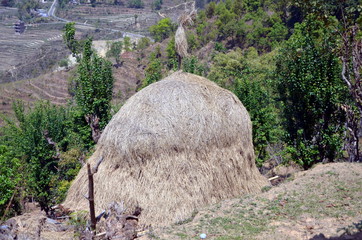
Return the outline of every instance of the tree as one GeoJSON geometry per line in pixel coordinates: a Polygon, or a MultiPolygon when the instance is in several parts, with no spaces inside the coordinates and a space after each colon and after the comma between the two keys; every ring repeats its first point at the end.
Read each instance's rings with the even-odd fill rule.
{"type": "Polygon", "coordinates": [[[127,6],[130,8],[143,8],[144,6],[144,4],[142,0],[129,0],[127,6]]]}
{"type": "Polygon", "coordinates": [[[143,80],[141,88],[142,87],[143,88],[151,84],[160,80],[161,80],[162,76],[162,64],[159,58],[160,56],[157,49],[156,50],[156,51],[150,54],[150,61],[148,65],[145,70],[145,79],[143,80]]]}
{"type": "Polygon", "coordinates": [[[77,40],[75,38],[75,23],[73,22],[69,22],[64,26],[63,33],[63,40],[68,49],[70,50],[73,56],[77,56],[79,53],[79,44],[77,40]]]}
{"type": "Polygon", "coordinates": [[[108,122],[110,118],[110,102],[112,98],[113,85],[114,81],[112,74],[111,63],[100,57],[91,49],[92,44],[92,40],[89,39],[85,41],[82,57],[78,69],[78,76],[76,80],[76,89],[75,98],[78,105],[81,109],[86,120],[92,130],[92,137],[95,143],[100,137],[102,130],[108,122]]]}
{"type": "Polygon", "coordinates": [[[137,43],[137,48],[138,50],[142,50],[146,48],[150,45],[151,42],[149,38],[148,37],[144,37],[140,39],[139,39],[137,43]]]}
{"type": "Polygon", "coordinates": [[[127,36],[125,37],[124,38],[124,47],[125,51],[131,51],[131,38],[127,36]]]}
{"type": "Polygon", "coordinates": [[[341,149],[342,129],[344,117],[339,110],[339,106],[347,100],[346,89],[340,77],[340,67],[338,58],[333,52],[336,46],[335,38],[332,34],[331,28],[325,25],[310,15],[302,24],[296,24],[294,33],[281,51],[277,61],[277,69],[278,89],[284,105],[284,114],[286,127],[288,134],[286,138],[292,148],[289,148],[292,158],[306,168],[317,162],[332,160],[336,158],[341,149]]]}
{"type": "Polygon", "coordinates": [[[163,4],[162,0],[155,0],[152,4],[152,9],[155,10],[160,10],[162,7],[162,2],[163,4]]]}
{"type": "Polygon", "coordinates": [[[167,63],[167,67],[171,70],[171,69],[176,70],[177,70],[178,65],[177,56],[175,45],[175,38],[173,37],[168,43],[166,49],[167,59],[168,59],[167,63]]]}
{"type": "Polygon", "coordinates": [[[347,117],[347,127],[348,133],[346,147],[349,157],[349,161],[353,162],[356,161],[360,161],[361,157],[359,151],[360,151],[359,142],[359,134],[362,127],[362,79],[361,75],[362,63],[362,45],[360,25],[362,21],[362,17],[360,13],[362,10],[360,4],[359,8],[353,4],[348,6],[340,6],[341,14],[342,17],[340,34],[342,38],[342,42],[340,52],[342,63],[342,78],[347,86],[350,94],[353,100],[353,105],[349,105],[345,104],[343,109],[345,110],[347,117]]]}
{"type": "Polygon", "coordinates": [[[34,0],[26,0],[18,3],[17,8],[18,6],[18,16],[20,20],[25,21],[29,20],[34,16],[32,12],[32,11],[37,9],[40,8],[40,4],[38,1],[34,0]]]}
{"type": "Polygon", "coordinates": [[[170,18],[165,18],[161,20],[157,23],[157,24],[150,27],[149,30],[152,36],[154,37],[155,41],[159,41],[159,42],[165,39],[171,35],[175,29],[175,27],[172,23],[170,18]]]}
{"type": "Polygon", "coordinates": [[[0,145],[0,216],[7,215],[7,213],[5,212],[12,203],[11,203],[14,199],[14,195],[16,194],[17,188],[21,179],[20,166],[20,160],[14,157],[11,147],[3,145],[0,145]]]}
{"type": "MultiPolygon", "coordinates": [[[[54,189],[58,185],[57,178],[58,171],[57,167],[60,159],[60,153],[59,148],[62,146],[67,135],[67,129],[66,120],[68,115],[66,110],[62,107],[58,107],[46,102],[40,102],[36,104],[34,108],[28,112],[25,112],[24,104],[20,102],[15,102],[13,107],[17,122],[8,121],[8,125],[3,130],[3,142],[7,145],[11,151],[8,155],[8,159],[17,164],[15,159],[21,159],[21,164],[23,168],[22,176],[23,180],[22,185],[17,188],[25,187],[28,188],[28,194],[32,195],[39,204],[42,210],[49,214],[50,207],[54,202],[54,189]]],[[[12,171],[16,171],[19,169],[15,165],[12,171]]]]}
{"type": "Polygon", "coordinates": [[[120,55],[122,51],[123,45],[122,41],[116,41],[118,42],[113,42],[110,47],[106,54],[107,57],[111,57],[115,58],[117,67],[120,66],[121,62],[121,58],[120,55]]]}

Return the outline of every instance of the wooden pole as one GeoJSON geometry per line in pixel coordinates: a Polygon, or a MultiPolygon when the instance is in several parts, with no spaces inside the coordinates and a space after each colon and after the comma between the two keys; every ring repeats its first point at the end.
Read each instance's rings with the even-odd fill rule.
{"type": "Polygon", "coordinates": [[[90,165],[91,164],[87,163],[88,176],[89,192],[88,200],[89,200],[90,213],[91,223],[91,230],[95,232],[96,228],[96,219],[95,215],[94,198],[94,187],[93,174],[91,170],[90,165]]]}
{"type": "Polygon", "coordinates": [[[89,189],[88,198],[90,211],[91,225],[90,224],[91,228],[95,236],[96,230],[96,224],[97,222],[95,214],[94,194],[94,181],[93,176],[96,172],[97,173],[99,165],[101,164],[104,158],[103,159],[103,155],[98,161],[92,170],[89,163],[87,163],[88,179],[88,191],[89,189]]]}

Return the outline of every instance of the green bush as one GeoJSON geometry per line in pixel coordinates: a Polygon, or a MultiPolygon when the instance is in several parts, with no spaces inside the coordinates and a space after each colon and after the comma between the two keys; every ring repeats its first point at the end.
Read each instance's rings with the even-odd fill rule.
{"type": "Polygon", "coordinates": [[[150,27],[149,30],[151,34],[151,35],[155,40],[156,41],[161,41],[165,39],[171,35],[175,30],[175,25],[172,23],[170,18],[165,18],[161,20],[157,23],[157,24],[150,27]]]}
{"type": "Polygon", "coordinates": [[[144,2],[141,0],[129,0],[127,4],[128,7],[131,8],[144,8],[144,2]]]}
{"type": "Polygon", "coordinates": [[[331,161],[339,156],[341,147],[344,121],[343,113],[339,110],[339,106],[347,101],[347,90],[340,76],[341,70],[338,57],[334,52],[336,45],[336,39],[333,33],[333,26],[327,26],[313,17],[309,17],[301,24],[296,24],[294,33],[286,43],[277,60],[277,67],[276,74],[278,81],[278,88],[284,107],[283,113],[287,132],[286,140],[290,145],[289,149],[292,156],[293,160],[301,164],[304,168],[308,168],[315,163],[323,161],[331,161]]]}

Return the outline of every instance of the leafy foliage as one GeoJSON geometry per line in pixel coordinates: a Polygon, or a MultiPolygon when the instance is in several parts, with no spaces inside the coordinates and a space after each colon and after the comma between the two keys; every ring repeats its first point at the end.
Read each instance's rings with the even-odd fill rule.
{"type": "Polygon", "coordinates": [[[96,116],[99,120],[100,129],[103,129],[110,118],[110,101],[112,98],[113,84],[114,80],[112,74],[111,63],[98,56],[91,48],[92,40],[88,39],[84,45],[83,55],[78,68],[78,77],[76,80],[76,93],[75,98],[78,105],[85,116],[96,116]]]}
{"type": "Polygon", "coordinates": [[[149,30],[151,34],[152,37],[154,37],[155,41],[161,41],[165,39],[171,35],[174,32],[175,28],[174,24],[172,23],[170,18],[165,18],[161,20],[157,23],[157,24],[150,27],[149,30]]]}
{"type": "Polygon", "coordinates": [[[160,10],[162,7],[163,1],[161,0],[155,0],[152,4],[152,9],[155,10],[160,10]]]}
{"type": "Polygon", "coordinates": [[[17,5],[18,11],[18,18],[23,21],[27,21],[31,20],[35,16],[33,11],[38,9],[40,8],[40,4],[38,1],[34,0],[26,0],[24,1],[19,1],[17,5]]]}
{"type": "Polygon", "coordinates": [[[338,58],[333,54],[333,50],[336,46],[336,41],[330,29],[321,22],[311,17],[304,22],[296,25],[295,32],[287,42],[277,60],[277,67],[278,87],[281,98],[284,104],[284,112],[286,128],[288,133],[287,140],[294,149],[291,151],[293,159],[300,163],[305,167],[310,167],[313,163],[322,161],[326,159],[332,160],[337,157],[341,147],[343,115],[339,110],[338,106],[342,103],[346,101],[346,89],[340,77],[341,70],[338,58]]]}
{"type": "Polygon", "coordinates": [[[173,36],[167,45],[166,49],[167,59],[167,65],[168,69],[170,69],[177,70],[178,66],[177,54],[176,51],[175,43],[175,39],[173,36]]]}
{"type": "Polygon", "coordinates": [[[124,47],[125,51],[131,51],[131,38],[127,36],[125,37],[124,38],[124,47]]]}
{"type": "Polygon", "coordinates": [[[120,55],[122,51],[123,46],[123,42],[122,41],[118,41],[116,42],[112,42],[112,43],[109,49],[106,54],[107,57],[113,57],[116,61],[117,65],[119,65],[121,61],[121,59],[120,55]]]}
{"type": "Polygon", "coordinates": [[[0,145],[0,197],[1,195],[0,202],[0,216],[4,215],[3,210],[5,206],[10,200],[16,189],[21,179],[21,171],[20,173],[21,165],[20,160],[14,157],[14,153],[12,151],[9,147],[4,145],[0,145]]]}
{"type": "Polygon", "coordinates": [[[184,72],[187,72],[202,76],[204,76],[206,72],[206,68],[204,65],[200,64],[198,59],[196,57],[192,56],[184,59],[182,67],[184,72]]]}
{"type": "Polygon", "coordinates": [[[162,76],[162,64],[160,59],[156,57],[156,54],[152,56],[150,62],[145,70],[145,78],[142,83],[142,88],[143,88],[157,81],[161,80],[162,76]]]}
{"type": "MultiPolygon", "coordinates": [[[[30,113],[25,113],[23,103],[14,103],[14,109],[18,123],[10,122],[8,126],[5,130],[5,134],[4,140],[13,150],[12,157],[22,158],[26,171],[23,173],[28,173],[27,180],[30,191],[40,204],[42,210],[49,211],[49,205],[52,204],[53,196],[52,187],[55,187],[56,182],[52,182],[52,177],[57,174],[57,168],[59,159],[57,155],[55,144],[51,144],[50,142],[56,143],[60,147],[65,144],[64,140],[67,134],[66,127],[67,111],[63,108],[54,106],[47,103],[39,102],[30,113]]],[[[16,171],[17,167],[11,167],[12,171],[16,171]]]]}
{"type": "Polygon", "coordinates": [[[127,4],[128,7],[131,8],[144,8],[144,2],[141,0],[129,0],[127,4]]]}
{"type": "Polygon", "coordinates": [[[75,56],[79,53],[79,47],[80,47],[78,42],[75,38],[75,23],[73,22],[69,22],[64,26],[63,33],[63,40],[68,49],[70,50],[74,57],[75,56]]]}
{"type": "Polygon", "coordinates": [[[150,44],[151,42],[149,38],[145,37],[144,37],[140,39],[139,38],[137,45],[137,49],[140,50],[147,48],[150,44]]]}

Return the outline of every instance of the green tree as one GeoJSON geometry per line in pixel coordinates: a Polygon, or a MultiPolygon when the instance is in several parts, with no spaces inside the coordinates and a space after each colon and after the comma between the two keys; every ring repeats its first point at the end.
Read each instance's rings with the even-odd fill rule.
{"type": "Polygon", "coordinates": [[[63,33],[63,40],[68,49],[70,50],[73,56],[77,56],[79,53],[79,44],[77,40],[75,38],[75,23],[73,22],[69,22],[64,26],[63,33]]]}
{"type": "Polygon", "coordinates": [[[206,70],[205,66],[200,63],[199,62],[198,58],[194,56],[184,58],[182,68],[184,72],[187,72],[195,74],[200,76],[204,76],[206,72],[206,70]]]}
{"type": "Polygon", "coordinates": [[[288,148],[292,154],[292,158],[306,168],[310,167],[314,163],[328,160],[330,161],[336,158],[341,148],[341,144],[343,124],[343,114],[339,110],[339,106],[346,101],[346,88],[343,83],[340,76],[341,70],[338,57],[333,52],[336,46],[336,38],[332,33],[331,28],[325,25],[320,21],[310,16],[301,24],[296,24],[295,31],[282,50],[277,60],[277,69],[278,87],[280,95],[284,105],[284,114],[287,133],[286,139],[292,148],[288,148]]]}
{"type": "Polygon", "coordinates": [[[165,39],[171,35],[174,32],[175,28],[174,24],[172,23],[170,18],[165,18],[161,20],[160,20],[157,24],[150,27],[149,30],[152,36],[154,37],[155,41],[161,41],[165,39]]]}
{"type": "Polygon", "coordinates": [[[116,60],[117,68],[121,63],[121,59],[120,55],[122,51],[123,46],[123,42],[122,41],[118,41],[116,42],[112,42],[112,43],[109,49],[106,54],[107,57],[112,57],[116,60]]]}
{"type": "Polygon", "coordinates": [[[152,9],[155,10],[159,10],[163,7],[162,6],[163,1],[161,0],[155,0],[152,4],[152,9]]]}
{"type": "Polygon", "coordinates": [[[34,0],[26,0],[18,2],[17,6],[18,10],[18,15],[19,19],[23,21],[27,21],[31,20],[34,16],[35,15],[31,12],[34,10],[38,10],[36,9],[40,8],[40,4],[38,1],[34,0]]]}
{"type": "MultiPolygon", "coordinates": [[[[28,188],[29,194],[33,195],[37,202],[39,202],[41,208],[49,215],[50,205],[54,203],[54,188],[57,184],[56,177],[58,173],[59,149],[66,146],[67,127],[66,122],[67,116],[67,112],[64,108],[55,106],[48,103],[38,102],[33,109],[26,113],[23,103],[14,103],[14,109],[17,122],[8,122],[8,124],[3,130],[3,142],[7,144],[11,149],[12,153],[8,155],[8,159],[13,160],[16,165],[16,159],[22,159],[21,163],[24,169],[22,173],[22,177],[27,180],[22,183],[28,188]]],[[[11,171],[16,171],[18,167],[14,167],[11,171]]]]}
{"type": "Polygon", "coordinates": [[[21,168],[20,160],[14,157],[14,154],[9,146],[0,145],[0,216],[3,216],[5,212],[4,212],[9,201],[13,200],[15,194],[17,190],[17,187],[21,187],[19,185],[21,178],[20,166],[21,168]]]}
{"type": "Polygon", "coordinates": [[[110,102],[112,98],[113,85],[114,81],[112,74],[111,63],[100,57],[92,51],[92,40],[88,38],[85,42],[81,61],[78,67],[78,75],[76,82],[75,98],[78,105],[82,111],[85,118],[92,130],[92,137],[95,143],[97,142],[100,136],[102,130],[108,122],[110,118],[110,102]]]}
{"type": "Polygon", "coordinates": [[[145,70],[145,78],[142,83],[142,85],[141,87],[143,88],[149,85],[162,79],[162,64],[160,58],[159,59],[160,55],[158,53],[157,48],[155,52],[151,54],[149,63],[145,70]]]}
{"type": "Polygon", "coordinates": [[[127,36],[125,37],[124,38],[124,47],[125,51],[131,51],[131,44],[132,46],[131,42],[131,38],[127,36]]]}
{"type": "Polygon", "coordinates": [[[131,8],[144,8],[144,2],[141,0],[129,0],[127,4],[128,7],[131,8]]]}
{"type": "Polygon", "coordinates": [[[178,66],[178,62],[177,57],[175,45],[175,38],[173,37],[168,43],[166,49],[167,59],[167,65],[168,69],[170,69],[177,70],[178,66]]]}
{"type": "Polygon", "coordinates": [[[149,47],[151,42],[150,39],[148,37],[144,37],[140,39],[139,39],[137,43],[137,48],[138,50],[142,50],[148,47],[148,45],[149,47]]]}

